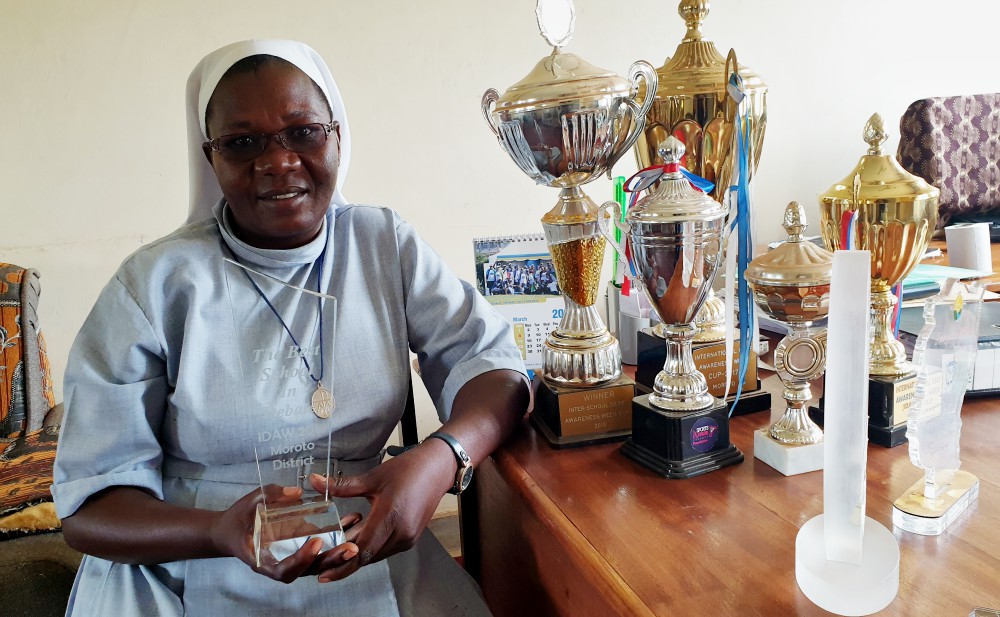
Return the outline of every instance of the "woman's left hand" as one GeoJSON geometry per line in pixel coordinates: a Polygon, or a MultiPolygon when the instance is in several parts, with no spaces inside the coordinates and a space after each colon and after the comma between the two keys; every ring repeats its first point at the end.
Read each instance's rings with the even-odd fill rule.
{"type": "Polygon", "coordinates": [[[445,492],[454,484],[457,462],[450,448],[441,440],[431,439],[397,457],[391,459],[365,474],[328,479],[315,474],[309,479],[316,492],[325,492],[329,481],[329,491],[332,496],[344,498],[362,496],[367,498],[373,507],[363,521],[347,531],[347,540],[357,545],[360,551],[357,557],[345,563],[340,562],[319,565],[318,582],[327,582],[346,578],[360,567],[413,547],[433,514],[445,492]]]}

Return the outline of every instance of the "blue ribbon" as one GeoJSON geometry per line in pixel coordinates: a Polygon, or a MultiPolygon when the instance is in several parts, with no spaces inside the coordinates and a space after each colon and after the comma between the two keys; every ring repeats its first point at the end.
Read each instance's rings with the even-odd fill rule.
{"type": "Polygon", "coordinates": [[[692,186],[706,194],[710,194],[715,187],[714,183],[689,171],[685,167],[680,167],[681,172],[692,186]]]}
{"type": "Polygon", "coordinates": [[[751,299],[746,279],[744,275],[749,264],[752,244],[750,219],[749,168],[749,123],[739,114],[740,104],[745,96],[742,77],[733,72],[727,89],[737,104],[735,119],[737,138],[737,162],[739,177],[736,186],[729,188],[736,191],[737,205],[736,219],[733,225],[738,235],[737,275],[737,293],[739,313],[739,339],[740,343],[738,381],[734,402],[729,413],[730,417],[741,397],[752,347],[752,327],[754,316],[754,305],[751,299]]]}

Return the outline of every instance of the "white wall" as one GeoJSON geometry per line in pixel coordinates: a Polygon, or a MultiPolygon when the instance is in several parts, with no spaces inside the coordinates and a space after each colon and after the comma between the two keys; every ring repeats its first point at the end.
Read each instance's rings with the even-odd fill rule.
{"type": "MultiPolygon", "coordinates": [[[[271,37],[299,38],[314,46],[328,61],[345,97],[355,143],[345,194],[354,201],[393,206],[420,231],[461,277],[473,278],[471,242],[473,236],[536,231],[539,217],[554,203],[556,192],[524,178],[496,143],[480,115],[479,100],[486,87],[504,89],[521,78],[549,50],[535,29],[533,1],[487,2],[480,0],[338,0],[275,3],[257,0],[147,1],[0,0],[0,178],[3,186],[0,260],[38,268],[43,275],[42,321],[58,385],[70,344],[100,289],[126,254],[179,225],[186,215],[187,187],[183,95],[187,73],[204,54],[235,39],[271,37]]],[[[780,214],[788,200],[800,200],[817,220],[816,195],[849,172],[864,149],[860,134],[868,115],[879,110],[892,130],[909,102],[929,96],[1000,91],[1000,73],[994,68],[1000,5],[992,0],[943,3],[929,0],[718,0],[702,31],[724,52],[730,47],[769,84],[768,128],[756,189],[760,241],[778,238],[780,214]]],[[[637,58],[660,66],[685,33],[673,0],[577,0],[577,33],[567,49],[620,74],[637,58]]],[[[599,202],[610,195],[610,183],[601,178],[586,189],[599,202]]],[[[428,432],[435,417],[426,398],[420,401],[422,432],[428,432]]],[[[614,170],[629,175],[635,167],[629,155],[614,170]]]]}

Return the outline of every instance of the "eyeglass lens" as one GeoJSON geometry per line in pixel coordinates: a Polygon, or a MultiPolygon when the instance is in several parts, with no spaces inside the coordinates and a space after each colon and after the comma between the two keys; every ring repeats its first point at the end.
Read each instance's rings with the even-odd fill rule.
{"type": "MultiPolygon", "coordinates": [[[[266,149],[269,142],[274,135],[267,135],[260,133],[248,133],[223,136],[217,139],[217,149],[224,158],[234,161],[245,161],[256,157],[266,149]]],[[[326,126],[318,123],[288,127],[276,134],[279,142],[283,147],[293,152],[302,153],[313,151],[319,148],[326,142],[327,136],[326,126]]]]}

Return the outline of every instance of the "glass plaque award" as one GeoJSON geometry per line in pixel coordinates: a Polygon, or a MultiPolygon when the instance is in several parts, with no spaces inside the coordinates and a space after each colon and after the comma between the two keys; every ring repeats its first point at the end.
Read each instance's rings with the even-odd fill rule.
{"type": "Polygon", "coordinates": [[[237,340],[239,396],[245,408],[244,423],[237,428],[255,465],[262,498],[257,508],[252,540],[257,565],[274,564],[293,554],[312,538],[321,538],[324,552],[345,541],[337,507],[327,494],[313,493],[307,479],[312,472],[328,476],[333,472],[331,454],[334,402],[332,365],[337,299],[317,291],[317,270],[322,271],[322,257],[307,279],[286,282],[271,275],[269,269],[251,266],[233,257],[225,259],[225,275],[237,340]],[[269,484],[304,488],[301,500],[280,499],[264,490],[269,484]]]}
{"type": "Polygon", "coordinates": [[[916,483],[894,502],[893,525],[907,531],[923,535],[939,535],[978,498],[979,481],[973,474],[960,470],[959,445],[961,429],[961,407],[975,362],[983,288],[976,283],[970,286],[950,280],[939,294],[927,299],[924,306],[924,323],[914,347],[913,362],[917,370],[917,382],[915,398],[908,417],[906,434],[911,462],[924,470],[924,478],[916,483]]]}

